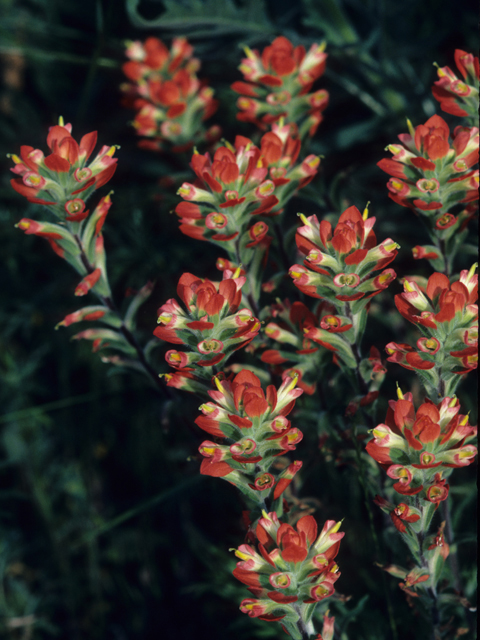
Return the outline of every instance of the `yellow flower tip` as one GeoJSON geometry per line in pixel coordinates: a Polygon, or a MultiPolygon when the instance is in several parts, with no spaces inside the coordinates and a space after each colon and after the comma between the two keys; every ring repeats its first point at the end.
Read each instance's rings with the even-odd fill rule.
{"type": "Polygon", "coordinates": [[[215,376],[214,380],[218,390],[222,393],[225,393],[225,390],[220,381],[217,376],[216,378],[215,376]]]}
{"type": "Polygon", "coordinates": [[[221,143],[233,153],[234,153],[235,155],[236,151],[233,145],[228,141],[224,138],[222,138],[221,143]]]}
{"type": "Polygon", "coordinates": [[[245,45],[243,48],[244,51],[246,55],[249,59],[251,59],[255,60],[256,58],[255,54],[253,52],[249,47],[245,45]]]}
{"type": "Polygon", "coordinates": [[[64,127],[64,120],[63,116],[59,116],[58,123],[59,126],[64,127]]]}
{"type": "Polygon", "coordinates": [[[469,419],[469,413],[460,421],[460,425],[463,426],[464,426],[468,423],[469,419]]]}
{"type": "Polygon", "coordinates": [[[268,513],[264,510],[262,508],[262,515],[264,518],[269,520],[269,518],[268,513]]]}
{"type": "Polygon", "coordinates": [[[415,136],[415,130],[410,119],[407,118],[407,124],[410,135],[413,137],[415,136]]]}
{"type": "Polygon", "coordinates": [[[29,221],[27,220],[23,220],[18,223],[14,225],[15,227],[25,231],[28,230],[31,225],[29,221]]]}
{"type": "Polygon", "coordinates": [[[279,127],[282,128],[283,128],[283,127],[285,123],[284,117],[282,116],[281,116],[278,121],[279,127]]]}
{"type": "Polygon", "coordinates": [[[112,145],[107,152],[106,155],[110,157],[114,157],[113,156],[117,148],[121,148],[117,145],[112,145]]]}
{"type": "Polygon", "coordinates": [[[368,206],[369,208],[370,202],[371,201],[368,201],[364,209],[362,216],[364,221],[366,221],[368,217],[369,211],[368,206]]]}
{"type": "Polygon", "coordinates": [[[321,52],[325,51],[327,44],[325,40],[323,40],[318,47],[317,51],[320,52],[321,52]]]}
{"type": "Polygon", "coordinates": [[[407,279],[405,279],[403,285],[404,283],[404,287],[407,292],[414,292],[415,290],[415,289],[407,279]]]}
{"type": "Polygon", "coordinates": [[[393,242],[386,245],[384,245],[385,250],[389,252],[390,252],[396,249],[400,249],[400,245],[399,245],[395,242],[393,242]]]}
{"type": "Polygon", "coordinates": [[[310,222],[308,220],[304,214],[302,213],[297,213],[297,216],[300,217],[300,218],[304,224],[304,225],[309,226],[311,226],[310,222]]]}
{"type": "Polygon", "coordinates": [[[295,278],[297,278],[301,277],[302,274],[298,272],[292,271],[290,271],[291,276],[295,278]]]}
{"type": "Polygon", "coordinates": [[[470,280],[473,276],[478,266],[478,264],[477,262],[473,264],[468,273],[468,279],[470,280]]]}
{"type": "Polygon", "coordinates": [[[342,524],[344,519],[342,519],[342,520],[335,524],[333,528],[331,529],[330,533],[334,533],[338,532],[342,524]]]}
{"type": "Polygon", "coordinates": [[[237,549],[233,551],[235,551],[235,555],[242,560],[247,560],[251,557],[237,549]]]}
{"type": "Polygon", "coordinates": [[[15,164],[17,164],[21,163],[21,159],[15,154],[8,154],[7,157],[9,157],[13,160],[15,164]]]}
{"type": "Polygon", "coordinates": [[[263,163],[261,157],[257,162],[256,168],[261,168],[263,167],[263,163]]]}
{"type": "Polygon", "coordinates": [[[396,383],[397,387],[397,395],[398,399],[404,399],[404,396],[402,392],[400,386],[399,388],[398,382],[396,383]]]}
{"type": "Polygon", "coordinates": [[[240,276],[242,268],[242,265],[241,265],[237,267],[232,277],[234,279],[238,278],[240,276]]]}
{"type": "Polygon", "coordinates": [[[451,400],[448,406],[450,407],[448,408],[453,408],[455,405],[457,401],[457,399],[456,395],[454,395],[451,400]]]}

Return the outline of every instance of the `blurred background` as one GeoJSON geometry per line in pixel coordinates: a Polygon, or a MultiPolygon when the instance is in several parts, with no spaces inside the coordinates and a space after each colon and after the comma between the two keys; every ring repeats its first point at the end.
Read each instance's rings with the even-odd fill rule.
{"type": "MultiPolygon", "coordinates": [[[[131,113],[120,105],[125,42],[155,35],[170,44],[173,35],[187,35],[203,65],[198,75],[213,86],[221,107],[208,123],[219,123],[227,140],[238,134],[258,136],[250,125],[235,121],[236,97],[229,85],[242,77],[237,69],[244,45],[261,49],[281,34],[297,45],[327,40],[327,72],[317,86],[330,92],[330,104],[308,152],[324,155],[319,176],[289,206],[293,225],[296,212],[337,215],[352,203],[362,209],[369,200],[379,238],[392,237],[403,247],[394,266],[398,274],[431,273],[430,266],[412,260],[411,247],[429,241],[412,213],[387,199],[387,176],[375,166],[399,133],[406,131],[406,116],[417,126],[439,109],[429,90],[437,76],[432,62],[453,67],[454,49],[478,50],[477,13],[469,1],[297,0],[0,0],[0,583],[0,637],[10,640],[85,639],[239,640],[281,637],[279,627],[242,616],[237,606],[249,592],[230,575],[235,563],[229,549],[243,542],[242,503],[232,485],[199,475],[196,453],[203,436],[193,423],[199,401],[179,391],[167,401],[138,374],[115,371],[102,363],[89,344],[70,342],[71,331],[53,327],[79,306],[72,294],[79,278],[40,238],[26,236],[13,226],[22,218],[46,218],[39,205],[30,204],[11,189],[8,153],[17,153],[23,144],[46,150],[46,131],[62,116],[72,124],[75,139],[93,130],[99,131],[99,144],[120,144],[118,170],[106,189],[114,189],[113,205],[104,228],[110,279],[119,304],[149,280],[156,281],[153,295],[140,311],[139,326],[147,338],[156,326],[156,308],[175,294],[177,279],[188,269],[203,277],[219,278],[211,248],[181,234],[172,211],[178,201],[177,187],[192,176],[185,158],[138,149],[131,113]]],[[[319,432],[308,432],[297,454],[310,462],[302,479],[301,496],[315,508],[318,521],[343,518],[346,535],[338,561],[343,575],[336,586],[345,597],[330,604],[338,619],[338,638],[381,640],[390,636],[381,571],[373,563],[377,558],[369,533],[364,501],[348,446],[331,439],[328,455],[318,447],[319,432]]],[[[475,465],[458,471],[451,491],[466,597],[475,599],[474,545],[475,465]]],[[[408,341],[410,329],[393,307],[393,294],[401,290],[398,282],[375,300],[364,344],[381,350],[391,340],[408,341]]],[[[408,637],[412,613],[394,578],[387,577],[400,637],[408,637]]],[[[398,379],[404,390],[412,386],[413,375],[390,364],[378,411],[381,421],[398,379]]],[[[476,423],[474,379],[462,384],[459,396],[472,424],[476,423]]],[[[404,556],[399,541],[389,545],[390,560],[404,556]]],[[[469,268],[475,257],[462,254],[455,269],[469,268]]],[[[168,370],[159,348],[158,371],[168,370]]],[[[384,521],[375,511],[379,533],[384,521]]],[[[456,118],[442,114],[452,126],[456,118]]]]}

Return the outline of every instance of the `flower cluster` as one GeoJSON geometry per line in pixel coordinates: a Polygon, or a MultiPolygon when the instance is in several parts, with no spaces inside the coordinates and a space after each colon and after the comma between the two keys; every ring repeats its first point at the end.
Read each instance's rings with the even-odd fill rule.
{"type": "Polygon", "coordinates": [[[296,387],[296,377],[286,379],[278,390],[270,384],[264,392],[257,376],[248,370],[241,370],[232,380],[215,378],[216,389],[208,391],[211,401],[201,405],[202,414],[195,421],[199,427],[217,439],[228,441],[228,445],[205,440],[198,449],[203,458],[200,471],[204,475],[222,477],[236,486],[255,502],[263,504],[266,498],[278,499],[303,464],[298,461],[291,463],[276,476],[271,468],[277,457],[294,450],[304,435],[299,429],[292,426],[286,416],[292,411],[296,399],[302,394],[302,390],[296,387]]]}
{"type": "Polygon", "coordinates": [[[300,141],[290,135],[288,125],[273,125],[272,130],[261,138],[260,149],[244,136],[237,136],[233,147],[229,144],[216,150],[212,161],[209,154],[193,154],[191,165],[198,179],[193,183],[184,183],[177,192],[185,201],[176,206],[176,212],[181,220],[180,230],[186,235],[202,240],[208,240],[235,254],[234,245],[239,241],[240,247],[253,247],[264,241],[269,228],[264,221],[256,222],[246,230],[252,215],[278,215],[287,198],[310,181],[317,172],[320,159],[312,154],[299,164],[295,164],[300,150],[300,141]]]}
{"type": "Polygon", "coordinates": [[[97,142],[97,132],[92,132],[83,136],[79,143],[71,136],[72,124],[64,124],[63,118],[59,118],[59,124],[49,128],[47,143],[51,153],[45,157],[43,151],[25,145],[21,147],[20,156],[14,155],[10,156],[16,165],[10,170],[18,176],[11,180],[12,187],[30,202],[47,205],[57,217],[68,222],[80,222],[88,216],[89,211],[85,209],[85,202],[92,193],[110,180],[116,169],[117,158],[113,158],[116,146],[103,146],[90,164],[87,162],[97,142]]]}
{"type": "Polygon", "coordinates": [[[211,367],[228,358],[233,351],[247,345],[259,332],[260,323],[247,308],[239,309],[242,297],[241,291],[246,279],[225,269],[222,282],[216,284],[207,279],[202,279],[190,273],[183,273],[177,287],[177,293],[185,306],[186,312],[175,299],[170,299],[158,309],[158,326],[154,332],[155,336],[170,343],[182,344],[190,348],[190,352],[170,350],[166,353],[166,361],[176,369],[189,371],[193,369],[203,377],[212,375],[208,372],[202,373],[204,367],[211,367]]]}
{"type": "Polygon", "coordinates": [[[298,629],[292,633],[290,629],[299,619],[298,609],[293,604],[314,604],[331,596],[335,589],[334,584],[340,576],[339,568],[335,561],[344,532],[338,532],[342,522],[327,521],[319,535],[315,519],[309,515],[300,518],[295,527],[280,521],[274,512],[268,513],[264,512],[256,527],[256,537],[258,541],[258,552],[250,544],[243,544],[235,551],[235,555],[240,559],[233,573],[238,580],[247,585],[254,597],[242,601],[240,610],[252,617],[258,617],[263,620],[274,621],[282,620],[283,627],[294,637],[298,637],[298,629]]]}
{"type": "Polygon", "coordinates": [[[441,109],[445,112],[454,115],[473,118],[476,122],[478,118],[478,103],[480,70],[478,57],[474,57],[473,55],[462,50],[456,49],[454,56],[456,66],[462,77],[461,79],[448,67],[438,68],[437,74],[439,78],[434,84],[432,88],[433,95],[440,104],[441,109]]]}
{"type": "Polygon", "coordinates": [[[202,123],[217,110],[217,102],[213,97],[213,90],[200,82],[196,75],[200,65],[199,59],[193,58],[193,48],[184,37],[174,38],[170,50],[158,38],[150,37],[143,43],[139,41],[128,43],[126,54],[129,59],[123,66],[124,73],[131,82],[124,84],[122,88],[126,96],[125,105],[137,110],[133,124],[138,134],[149,139],[141,141],[140,146],[152,149],[160,149],[165,142],[169,143],[175,152],[190,148],[196,143],[206,140],[210,142],[218,139],[220,131],[216,125],[207,131],[202,123]]]}
{"type": "Polygon", "coordinates": [[[395,303],[400,313],[419,328],[424,335],[417,342],[417,350],[407,344],[390,342],[386,347],[390,362],[395,362],[408,369],[413,369],[422,372],[422,377],[434,389],[438,389],[440,383],[446,384],[444,396],[454,391],[459,379],[459,375],[465,374],[477,367],[478,319],[478,307],[475,303],[478,297],[478,276],[475,272],[476,264],[469,271],[463,270],[458,281],[452,283],[445,274],[435,273],[428,279],[427,287],[423,288],[412,278],[404,278],[404,293],[395,296],[395,303]]]}
{"type": "Polygon", "coordinates": [[[463,212],[456,217],[449,210],[457,204],[471,202],[478,199],[478,170],[471,169],[478,161],[478,150],[479,132],[477,127],[455,127],[451,141],[448,124],[438,115],[434,115],[423,124],[414,128],[409,124],[410,132],[398,135],[402,144],[392,144],[387,147],[393,155],[393,159],[384,158],[376,164],[391,177],[387,185],[390,197],[399,205],[410,208],[432,220],[432,230],[438,235],[448,229],[448,234],[443,233],[439,237],[445,240],[463,225],[468,217],[468,212],[463,212]]]}
{"type": "MultiPolygon", "coordinates": [[[[390,401],[385,424],[380,424],[372,430],[373,439],[366,446],[367,453],[386,470],[387,475],[395,480],[393,487],[396,492],[406,497],[415,496],[424,501],[437,505],[448,497],[449,487],[442,473],[450,474],[452,468],[459,468],[471,465],[477,453],[477,448],[469,443],[476,440],[477,428],[469,424],[468,415],[460,415],[460,404],[457,398],[447,396],[437,405],[428,399],[415,411],[411,393],[403,394],[399,389],[397,401],[390,401]]],[[[398,531],[405,532],[407,523],[414,523],[420,519],[419,510],[402,502],[389,513],[398,531]]]]}
{"type": "MultiPolygon", "coordinates": [[[[375,217],[368,218],[368,209],[363,214],[353,205],[343,212],[334,231],[331,224],[323,219],[320,223],[315,215],[307,218],[301,214],[304,225],[297,230],[296,241],[298,249],[305,255],[304,266],[295,263],[290,269],[290,274],[296,286],[305,294],[317,298],[322,298],[334,305],[341,315],[346,315],[346,308],[351,305],[351,309],[354,315],[365,307],[369,299],[387,288],[396,277],[394,269],[384,269],[395,257],[399,246],[389,238],[378,245],[373,229],[375,217]],[[382,270],[378,275],[372,276],[372,272],[382,270]]],[[[348,318],[331,321],[331,327],[345,331],[348,318]]],[[[322,329],[323,334],[315,333],[318,338],[335,335],[335,332],[329,333],[327,329],[322,329]]],[[[306,336],[315,340],[313,334],[306,336]]]]}
{"type": "Polygon", "coordinates": [[[325,72],[327,55],[324,51],[325,44],[313,44],[307,53],[302,45],[294,47],[288,39],[282,36],[277,38],[260,53],[245,47],[247,58],[243,59],[239,68],[247,82],[237,81],[232,84],[232,89],[241,95],[237,102],[240,112],[237,116],[239,120],[253,123],[263,129],[283,116],[286,121],[300,126],[299,131],[301,139],[306,134],[313,136],[322,120],[322,113],[328,104],[329,96],[326,90],[311,91],[313,83],[325,72]]]}

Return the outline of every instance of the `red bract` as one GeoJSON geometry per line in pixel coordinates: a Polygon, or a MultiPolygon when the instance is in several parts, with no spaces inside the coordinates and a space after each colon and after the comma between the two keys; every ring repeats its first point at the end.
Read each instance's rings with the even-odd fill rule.
{"type": "Polygon", "coordinates": [[[304,293],[310,296],[327,300],[336,307],[341,315],[345,315],[346,303],[350,303],[355,314],[365,307],[369,299],[387,288],[396,277],[394,269],[384,269],[396,257],[398,245],[389,238],[378,245],[373,229],[375,218],[369,218],[367,209],[363,216],[357,208],[352,206],[342,213],[335,229],[325,220],[319,222],[316,216],[305,217],[301,215],[304,225],[297,230],[296,239],[297,247],[306,257],[303,265],[293,265],[289,270],[296,286],[304,293]],[[372,272],[382,270],[378,275],[373,276],[372,272]]]}
{"type": "Polygon", "coordinates": [[[233,82],[232,89],[243,96],[236,102],[241,112],[236,116],[239,120],[251,122],[265,130],[267,126],[283,117],[290,123],[294,123],[300,127],[300,137],[306,134],[313,136],[322,118],[322,112],[328,104],[329,95],[324,89],[310,93],[313,83],[324,73],[327,56],[324,51],[325,45],[313,44],[307,53],[303,46],[294,47],[288,39],[282,36],[275,39],[262,53],[245,47],[247,58],[243,59],[239,68],[247,82],[233,82]]]}
{"type": "Polygon", "coordinates": [[[140,145],[145,148],[158,149],[166,142],[173,146],[171,150],[180,151],[191,148],[194,144],[206,140],[211,142],[219,138],[220,130],[216,125],[207,131],[201,122],[214,114],[217,108],[217,102],[213,97],[213,90],[200,82],[195,74],[201,66],[199,60],[193,57],[193,48],[184,37],[174,38],[170,51],[158,38],[150,37],[143,44],[139,41],[129,43],[125,53],[131,60],[123,65],[123,71],[131,82],[122,86],[125,96],[125,104],[137,111],[133,124],[138,134],[150,139],[141,141],[140,145]]]}
{"type": "Polygon", "coordinates": [[[299,519],[295,527],[281,522],[275,512],[267,513],[263,510],[263,516],[259,521],[255,531],[258,542],[259,554],[252,545],[243,544],[234,552],[240,561],[233,573],[237,579],[248,586],[256,599],[243,600],[241,610],[253,617],[276,620],[288,614],[290,619],[298,619],[297,609],[293,608],[294,603],[315,603],[334,594],[334,584],[340,576],[335,560],[343,534],[338,532],[341,522],[327,521],[319,535],[316,520],[311,516],[305,516],[299,519]],[[265,618],[266,613],[276,617],[265,618]]]}
{"type": "Polygon", "coordinates": [[[472,54],[457,49],[454,56],[457,68],[463,78],[459,79],[457,76],[449,67],[438,68],[437,70],[439,79],[433,84],[432,91],[434,97],[440,104],[441,109],[445,112],[450,114],[464,117],[469,116],[476,120],[478,117],[478,103],[479,81],[480,70],[479,67],[479,59],[472,54]]]}
{"type": "Polygon", "coordinates": [[[468,443],[476,440],[477,428],[469,424],[468,416],[460,415],[460,403],[456,397],[446,397],[437,405],[427,399],[415,412],[411,393],[402,394],[399,390],[399,398],[395,401],[390,401],[385,424],[378,425],[372,432],[374,437],[366,446],[367,453],[385,468],[388,476],[395,480],[394,489],[402,495],[409,496],[417,495],[427,501],[436,502],[446,499],[448,492],[448,488],[441,476],[441,468],[457,468],[467,466],[473,462],[477,451],[476,447],[468,443]]]}
{"type": "Polygon", "coordinates": [[[207,279],[201,279],[189,273],[183,274],[178,283],[177,292],[185,306],[186,312],[175,299],[170,299],[158,310],[160,326],[154,331],[154,335],[163,340],[176,344],[184,344],[190,347],[190,352],[169,351],[166,355],[167,362],[174,368],[181,369],[193,367],[200,375],[203,368],[212,366],[230,356],[233,351],[246,345],[258,334],[260,323],[248,308],[239,309],[241,298],[241,289],[245,282],[245,278],[226,269],[223,273],[223,280],[219,283],[214,283],[207,279]]]}
{"type": "Polygon", "coordinates": [[[47,205],[59,218],[77,222],[83,220],[89,214],[85,209],[85,200],[96,190],[108,182],[115,172],[117,159],[112,157],[115,152],[115,146],[103,146],[91,163],[86,164],[96,144],[98,132],[92,132],[83,136],[79,143],[71,136],[72,124],[64,124],[61,117],[58,125],[50,127],[46,142],[51,152],[47,157],[41,150],[26,146],[21,147],[20,156],[10,155],[16,166],[11,171],[20,176],[11,180],[12,187],[31,202],[47,205]],[[75,197],[80,193],[82,197],[75,197]]]}

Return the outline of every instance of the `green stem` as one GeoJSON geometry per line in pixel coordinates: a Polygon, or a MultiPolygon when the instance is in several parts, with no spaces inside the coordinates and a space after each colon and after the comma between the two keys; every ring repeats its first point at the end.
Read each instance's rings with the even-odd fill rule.
{"type": "MultiPolygon", "coordinates": [[[[115,314],[120,319],[121,324],[118,330],[129,344],[133,347],[136,352],[139,363],[158,391],[164,396],[170,397],[170,390],[163,385],[158,375],[148,361],[142,348],[134,335],[125,324],[122,317],[113,300],[110,296],[97,295],[103,304],[115,314]]],[[[82,243],[78,235],[74,235],[75,239],[80,249],[80,256],[82,263],[89,274],[93,272],[95,268],[90,262],[86,254],[82,243]]]]}

